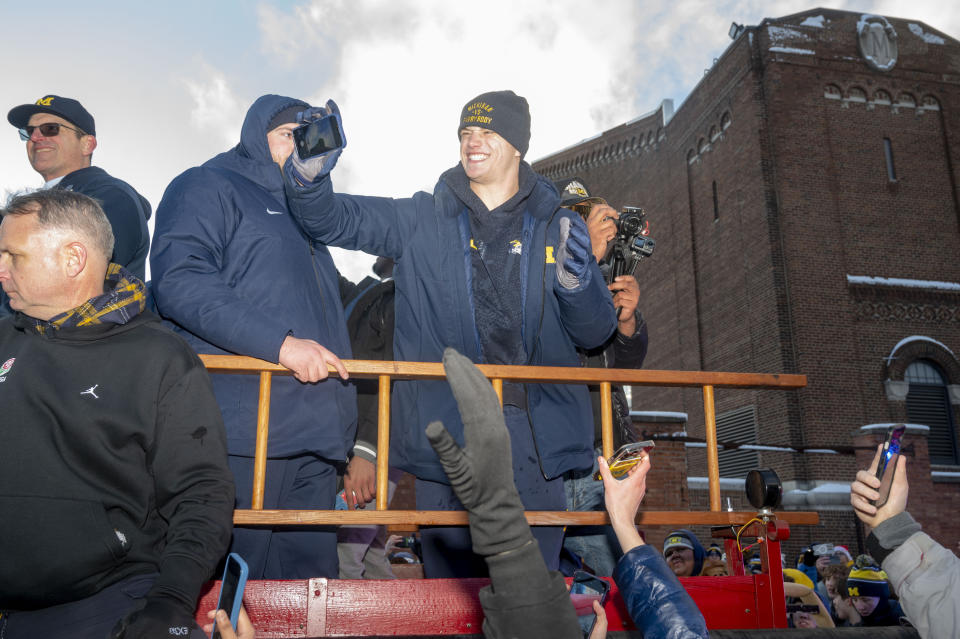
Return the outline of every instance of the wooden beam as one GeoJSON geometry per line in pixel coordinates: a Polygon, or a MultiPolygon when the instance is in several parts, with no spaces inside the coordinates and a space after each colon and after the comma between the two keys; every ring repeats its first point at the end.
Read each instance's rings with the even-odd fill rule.
{"type": "Polygon", "coordinates": [[[704,385],[703,390],[704,416],[705,422],[708,481],[710,510],[716,512],[722,510],[719,478],[719,470],[716,425],[714,393],[713,385],[704,385]]]}
{"type": "Polygon", "coordinates": [[[258,510],[263,507],[268,439],[272,373],[268,371],[261,371],[260,375],[259,398],[256,429],[254,471],[251,508],[258,510]]]}
{"type": "MultiPolygon", "coordinates": [[[[374,510],[340,510],[235,510],[233,523],[240,525],[334,525],[389,524],[448,525],[463,526],[468,525],[467,511],[428,511],[374,510]]],[[[732,512],[676,511],[643,511],[637,514],[637,524],[642,525],[665,525],[676,526],[709,525],[716,526],[743,525],[757,515],[751,511],[732,512]]],[[[605,525],[610,523],[606,512],[526,511],[525,515],[530,525],[605,525]]],[[[793,525],[815,525],[819,523],[819,513],[802,511],[776,512],[776,517],[793,525]]]]}
{"type": "Polygon", "coordinates": [[[380,375],[378,389],[378,422],[377,445],[376,482],[376,510],[382,511],[387,509],[389,493],[389,479],[388,475],[389,461],[390,421],[390,383],[391,379],[389,375],[380,375]]]}
{"type": "MultiPolygon", "coordinates": [[[[523,383],[584,383],[597,384],[607,381],[617,384],[678,387],[700,387],[707,384],[723,388],[749,388],[792,389],[806,387],[806,375],[693,371],[675,371],[568,367],[477,365],[485,376],[523,383]]],[[[341,360],[352,377],[375,378],[387,374],[394,378],[417,379],[445,379],[442,363],[408,362],[391,362],[364,360],[341,360]]],[[[277,364],[242,356],[200,354],[201,359],[211,372],[240,374],[263,371],[291,375],[291,371],[277,364]]]]}
{"type": "Polygon", "coordinates": [[[605,381],[600,383],[601,423],[602,449],[602,455],[608,460],[614,455],[613,434],[612,395],[612,387],[610,382],[605,381]]]}

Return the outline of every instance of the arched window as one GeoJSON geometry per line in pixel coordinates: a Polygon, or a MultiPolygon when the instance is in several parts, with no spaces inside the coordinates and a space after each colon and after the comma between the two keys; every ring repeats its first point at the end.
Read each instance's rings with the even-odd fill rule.
{"type": "Polygon", "coordinates": [[[928,446],[931,464],[957,465],[960,461],[958,457],[957,435],[944,374],[938,365],[931,360],[919,359],[909,365],[904,374],[904,380],[909,382],[909,390],[906,401],[907,416],[911,422],[929,426],[928,446]]]}
{"type": "Polygon", "coordinates": [[[866,102],[866,94],[865,90],[859,87],[851,87],[848,96],[848,100],[852,102],[866,102]]]}

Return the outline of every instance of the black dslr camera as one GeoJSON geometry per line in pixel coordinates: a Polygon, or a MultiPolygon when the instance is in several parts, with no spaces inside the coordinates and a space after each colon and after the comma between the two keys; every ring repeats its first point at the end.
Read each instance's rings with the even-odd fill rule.
{"type": "MultiPolygon", "coordinates": [[[[613,219],[617,229],[615,237],[608,245],[608,251],[605,261],[610,267],[602,269],[608,284],[621,275],[630,275],[637,277],[636,272],[640,259],[651,256],[655,247],[655,240],[649,236],[649,226],[644,209],[638,207],[624,206],[620,211],[618,219],[613,219]]],[[[570,177],[554,183],[561,196],[561,206],[575,211],[586,221],[592,209],[598,205],[607,205],[607,201],[603,198],[590,195],[581,177],[570,177]]]]}
{"type": "Polygon", "coordinates": [[[649,236],[649,225],[644,208],[626,206],[621,209],[619,219],[615,220],[617,228],[617,233],[612,243],[607,261],[610,267],[606,280],[611,283],[619,275],[632,275],[636,277],[636,270],[641,258],[652,256],[655,246],[655,240],[649,236]]]}

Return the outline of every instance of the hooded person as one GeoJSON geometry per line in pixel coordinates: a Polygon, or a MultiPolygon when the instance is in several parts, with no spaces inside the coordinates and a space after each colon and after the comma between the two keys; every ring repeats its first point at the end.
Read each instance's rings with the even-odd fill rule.
{"type": "Polygon", "coordinates": [[[702,545],[693,532],[687,529],[679,529],[669,533],[663,543],[663,554],[669,566],[678,577],[684,577],[697,576],[701,573],[706,553],[702,545]]]}
{"type": "MultiPolygon", "coordinates": [[[[293,371],[295,375],[273,377],[264,508],[334,509],[336,487],[335,463],[343,461],[353,442],[356,425],[356,395],[353,386],[336,379],[325,380],[332,365],[343,379],[348,376],[339,358],[352,356],[339,293],[337,271],[325,245],[305,237],[289,214],[280,167],[293,151],[293,136],[298,114],[311,108],[305,101],[267,94],[256,100],[245,115],[239,145],[178,176],[168,187],[157,210],[151,262],[153,289],[159,311],[198,353],[245,355],[280,364],[293,371]]],[[[250,579],[338,577],[335,531],[235,528],[231,551],[240,553],[250,566],[250,579]]],[[[229,461],[237,483],[237,508],[250,508],[258,392],[257,376],[214,375],[214,386],[227,429],[229,461]]]]}
{"type": "Polygon", "coordinates": [[[898,602],[890,599],[890,590],[886,573],[878,567],[871,565],[865,565],[860,556],[847,578],[847,592],[851,598],[851,602],[862,618],[862,626],[899,626],[904,614],[898,602]]]}
{"type": "MultiPolygon", "coordinates": [[[[531,115],[527,100],[511,91],[492,91],[477,96],[466,103],[457,118],[458,163],[441,175],[432,193],[419,192],[408,198],[363,197],[334,192],[330,162],[324,157],[302,159],[295,153],[285,165],[289,203],[305,234],[327,244],[396,259],[394,360],[439,362],[446,347],[454,348],[475,363],[501,365],[579,366],[578,347],[589,349],[602,345],[616,330],[617,321],[611,296],[591,250],[589,231],[578,214],[559,207],[562,199],[553,184],[522,160],[529,147],[531,115]]],[[[569,470],[591,468],[594,459],[591,404],[586,386],[574,384],[507,383],[503,385],[504,418],[511,437],[514,480],[526,510],[563,510],[566,505],[562,475],[569,470]]],[[[440,419],[458,443],[463,442],[463,424],[448,384],[442,380],[398,380],[392,387],[391,463],[416,476],[417,510],[453,510],[462,508],[423,429],[424,425],[440,419]]],[[[426,577],[484,576],[487,566],[473,551],[468,528],[421,527],[426,577]]],[[[550,569],[558,567],[563,531],[560,526],[539,526],[532,532],[550,569]]]]}

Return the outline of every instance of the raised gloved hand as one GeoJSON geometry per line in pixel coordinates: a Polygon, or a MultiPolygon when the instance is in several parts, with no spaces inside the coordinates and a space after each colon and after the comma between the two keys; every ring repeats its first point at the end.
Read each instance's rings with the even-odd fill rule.
{"type": "Polygon", "coordinates": [[[444,369],[456,400],[464,426],[465,446],[461,449],[441,422],[432,422],[426,429],[427,438],[436,452],[457,496],[469,513],[470,530],[474,552],[485,557],[517,549],[534,540],[524,516],[524,509],[514,483],[510,442],[499,401],[489,381],[471,361],[451,348],[446,348],[443,359],[444,369]]]}
{"type": "Polygon", "coordinates": [[[115,625],[109,639],[167,639],[188,637],[192,629],[196,628],[193,613],[189,606],[174,598],[162,596],[148,596],[115,625]]]}
{"type": "MultiPolygon", "coordinates": [[[[334,167],[346,143],[345,138],[341,146],[324,154],[305,159],[301,159],[298,152],[294,150],[285,166],[285,170],[295,183],[302,185],[308,184],[328,174],[334,167]]],[[[315,119],[319,119],[333,115],[340,119],[339,108],[333,100],[328,100],[324,107],[312,107],[298,114],[298,122],[305,124],[315,119]]]]}
{"type": "Polygon", "coordinates": [[[589,231],[580,216],[560,218],[560,235],[556,260],[556,270],[559,283],[566,289],[573,289],[580,286],[587,272],[592,257],[589,231]]]}

